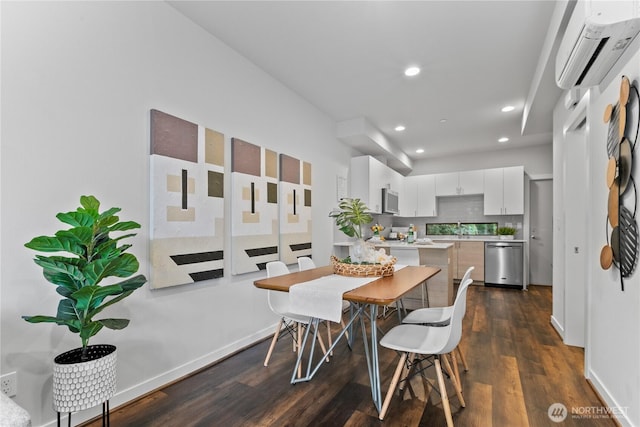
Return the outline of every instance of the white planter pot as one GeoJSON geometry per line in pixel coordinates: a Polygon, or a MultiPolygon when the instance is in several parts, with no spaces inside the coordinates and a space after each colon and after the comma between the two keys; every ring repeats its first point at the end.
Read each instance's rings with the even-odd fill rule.
{"type": "Polygon", "coordinates": [[[55,411],[69,413],[87,409],[107,401],[115,394],[116,386],[116,347],[112,345],[92,345],[87,347],[89,360],[80,362],[80,355],[83,349],[79,348],[61,354],[54,359],[53,382],[53,407],[55,411]]]}
{"type": "Polygon", "coordinates": [[[514,235],[500,235],[499,238],[501,240],[512,240],[514,239],[514,235]]]}

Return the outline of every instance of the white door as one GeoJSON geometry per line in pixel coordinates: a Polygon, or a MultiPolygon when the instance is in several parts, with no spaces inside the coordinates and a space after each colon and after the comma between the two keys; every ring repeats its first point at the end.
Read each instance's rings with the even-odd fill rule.
{"type": "Polygon", "coordinates": [[[545,180],[531,180],[530,183],[530,254],[529,252],[530,274],[529,283],[539,285],[552,285],[553,233],[552,226],[553,182],[550,178],[545,180]]]}

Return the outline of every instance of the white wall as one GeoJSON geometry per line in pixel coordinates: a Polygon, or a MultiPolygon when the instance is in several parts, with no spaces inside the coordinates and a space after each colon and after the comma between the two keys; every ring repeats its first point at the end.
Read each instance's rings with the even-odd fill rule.
{"type": "MultiPolygon", "coordinates": [[[[602,270],[598,261],[601,248],[606,244],[605,223],[606,225],[608,192],[605,175],[608,158],[606,149],[607,127],[602,120],[606,104],[617,102],[619,97],[620,79],[622,75],[627,75],[637,88],[640,84],[640,39],[636,39],[631,47],[624,66],[600,94],[597,88],[593,90],[587,116],[589,125],[588,138],[588,154],[591,184],[591,203],[586,206],[590,232],[587,239],[590,256],[587,273],[589,277],[587,284],[587,333],[585,350],[587,375],[609,405],[626,408],[626,417],[622,421],[623,425],[640,426],[640,268],[637,264],[633,275],[625,280],[625,291],[621,289],[618,269],[602,270]]],[[[638,164],[640,149],[636,146],[635,151],[633,175],[636,185],[640,182],[640,168],[638,164]]],[[[628,195],[625,205],[632,208],[634,200],[633,195],[628,195]]],[[[636,214],[636,224],[640,221],[636,214]]]]}
{"type": "MultiPolygon", "coordinates": [[[[285,87],[162,2],[1,2],[2,149],[1,168],[1,275],[1,373],[18,371],[18,393],[15,400],[31,413],[34,426],[52,422],[55,415],[51,407],[51,367],[53,356],[80,345],[77,336],[58,326],[28,324],[19,317],[28,314],[54,314],[58,300],[53,286],[42,278],[40,269],[32,261],[33,253],[22,245],[36,235],[52,233],[61,226],[54,217],[55,213],[76,208],[81,194],[95,194],[106,207],[123,207],[122,217],[142,223],[132,251],[141,260],[141,272],[149,275],[149,110],[155,108],[226,134],[229,161],[229,137],[237,137],[313,163],[313,257],[319,260],[329,259],[334,226],[327,214],[335,204],[335,175],[347,176],[348,161],[353,151],[336,140],[333,122],[285,87]]],[[[132,319],[125,331],[103,331],[92,342],[114,343],[118,348],[118,393],[112,401],[112,408],[270,334],[277,319],[268,310],[265,293],[251,284],[262,273],[230,277],[228,272],[224,279],[154,291],[145,287],[111,310],[114,315],[132,319]]],[[[97,408],[74,417],[75,423],[97,414],[97,408]]],[[[229,257],[225,258],[225,271],[231,272],[229,257]]],[[[230,184],[227,178],[224,191],[229,194],[230,184]]],[[[230,253],[229,235],[224,252],[230,253]]]]}
{"type": "Polygon", "coordinates": [[[519,165],[524,165],[526,173],[531,176],[542,175],[551,175],[553,171],[552,164],[553,155],[552,136],[549,135],[549,144],[528,147],[507,149],[496,151],[487,151],[466,155],[460,154],[451,156],[439,157],[415,161],[413,170],[410,175],[419,175],[450,172],[514,166],[519,165]]]}
{"type": "MultiPolygon", "coordinates": [[[[599,257],[601,249],[607,242],[607,235],[611,233],[611,227],[607,228],[607,211],[609,190],[606,184],[608,126],[602,120],[606,104],[614,104],[618,101],[621,75],[627,75],[638,87],[640,78],[640,39],[634,41],[621,63],[600,87],[592,88],[586,97],[586,144],[562,133],[562,127],[570,114],[559,103],[554,112],[554,276],[552,323],[565,338],[565,343],[573,340],[571,329],[579,328],[580,324],[574,324],[576,312],[584,310],[585,375],[605,401],[606,405],[620,414],[618,421],[625,426],[640,426],[640,277],[637,264],[633,274],[625,280],[625,291],[621,290],[619,270],[614,267],[604,271],[600,266],[599,257]],[[585,261],[576,263],[571,254],[575,245],[586,245],[584,253],[585,261]],[[578,162],[584,162],[585,168],[575,168],[578,162]],[[575,227],[579,222],[585,222],[587,227],[575,227]]],[[[633,175],[636,182],[640,182],[640,168],[635,163],[633,175]]],[[[633,207],[634,195],[628,194],[625,205],[633,207]]],[[[634,159],[638,158],[637,146],[634,159]]]]}

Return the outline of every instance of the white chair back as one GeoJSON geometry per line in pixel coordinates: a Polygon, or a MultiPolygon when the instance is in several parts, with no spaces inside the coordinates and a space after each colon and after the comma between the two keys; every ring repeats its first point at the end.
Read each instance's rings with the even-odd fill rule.
{"type": "MultiPolygon", "coordinates": [[[[268,290],[267,294],[268,298],[268,303],[271,310],[277,314],[282,314],[288,311],[289,305],[289,296],[287,292],[276,291],[268,290]]],[[[267,278],[284,275],[290,273],[288,267],[281,261],[274,261],[266,263],[267,278]]]]}
{"type": "MultiPolygon", "coordinates": [[[[462,276],[462,280],[460,280],[460,286],[458,287],[458,291],[456,294],[457,297],[460,292],[460,289],[462,289],[462,284],[471,278],[471,274],[475,268],[472,264],[472,266],[466,269],[468,270],[464,272],[464,276],[462,276]]],[[[473,281],[474,280],[470,281],[473,282],[473,281]]]]}
{"type": "Polygon", "coordinates": [[[446,354],[452,352],[457,346],[461,338],[462,330],[462,322],[466,312],[466,296],[468,288],[473,281],[470,278],[461,284],[453,306],[453,313],[450,322],[450,334],[447,343],[439,354],[446,354]]]}
{"type": "Polygon", "coordinates": [[[309,257],[299,257],[298,259],[298,263],[299,271],[309,270],[310,269],[316,268],[316,266],[313,260],[309,257]]]}
{"type": "Polygon", "coordinates": [[[396,263],[399,265],[403,265],[416,266],[420,265],[419,251],[414,249],[413,250],[409,250],[390,247],[390,255],[396,258],[396,263]]]}

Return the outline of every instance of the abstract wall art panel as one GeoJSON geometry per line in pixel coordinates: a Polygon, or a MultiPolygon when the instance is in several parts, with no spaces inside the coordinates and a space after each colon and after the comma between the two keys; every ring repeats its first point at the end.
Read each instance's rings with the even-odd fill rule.
{"type": "Polygon", "coordinates": [[[237,138],[231,138],[232,149],[231,156],[231,179],[232,183],[231,208],[232,216],[231,225],[232,263],[232,275],[264,270],[267,262],[279,260],[278,237],[278,170],[277,166],[278,158],[277,153],[237,138]]]}
{"type": "Polygon", "coordinates": [[[301,256],[311,256],[312,221],[311,216],[311,164],[286,155],[280,154],[280,163],[280,259],[287,264],[297,263],[297,258],[301,256]]]}
{"type": "Polygon", "coordinates": [[[151,265],[150,286],[155,289],[218,278],[224,276],[224,135],[220,133],[157,110],[151,110],[151,234],[150,255],[151,265]]]}

